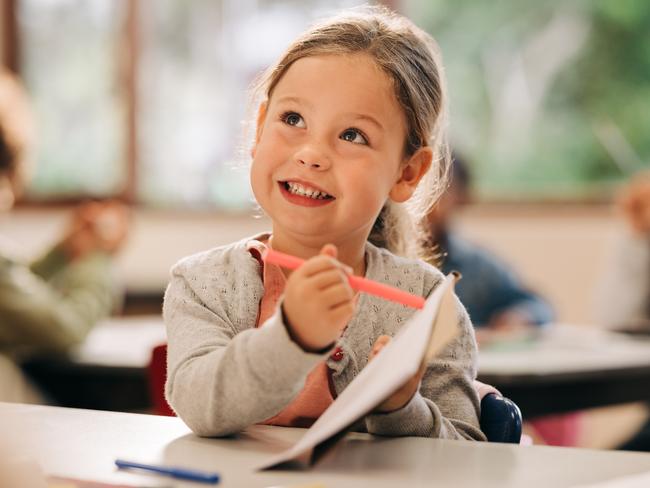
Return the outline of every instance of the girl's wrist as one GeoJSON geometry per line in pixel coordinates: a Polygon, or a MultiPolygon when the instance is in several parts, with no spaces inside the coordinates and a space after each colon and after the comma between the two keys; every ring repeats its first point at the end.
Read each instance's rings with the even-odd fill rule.
{"type": "Polygon", "coordinates": [[[289,336],[291,340],[295,343],[304,351],[309,353],[318,354],[323,354],[334,348],[336,341],[334,341],[327,345],[323,347],[313,347],[306,344],[301,340],[295,332],[292,326],[290,321],[287,316],[285,311],[284,304],[281,304],[280,306],[282,321],[289,336]]]}

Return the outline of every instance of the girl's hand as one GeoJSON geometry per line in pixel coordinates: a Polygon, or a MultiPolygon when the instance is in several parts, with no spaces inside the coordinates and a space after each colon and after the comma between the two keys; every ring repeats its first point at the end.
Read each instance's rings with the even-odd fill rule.
{"type": "MultiPolygon", "coordinates": [[[[423,365],[417,373],[412,377],[398,390],[394,393],[386,400],[375,409],[375,413],[386,413],[401,409],[407,404],[419,389],[420,382],[426,369],[426,365],[423,365]]],[[[372,360],[391,339],[388,335],[383,335],[378,337],[371,351],[369,360],[372,360]]]]}
{"type": "Polygon", "coordinates": [[[291,337],[306,351],[318,351],[330,345],[338,339],[354,312],[356,304],[355,295],[348,281],[349,268],[336,260],[337,250],[335,246],[328,244],[322,248],[320,255],[307,260],[303,265],[291,274],[287,281],[283,305],[283,310],[291,337]]]}

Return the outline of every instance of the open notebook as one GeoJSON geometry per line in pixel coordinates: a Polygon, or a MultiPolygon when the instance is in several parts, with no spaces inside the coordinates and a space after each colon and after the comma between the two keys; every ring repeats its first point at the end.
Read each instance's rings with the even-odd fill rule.
{"type": "Polygon", "coordinates": [[[428,363],[430,359],[445,347],[458,333],[458,312],[456,308],[453,291],[458,275],[452,273],[447,276],[426,301],[424,307],[415,313],[397,334],[345,389],[296,444],[262,464],[258,469],[269,469],[293,461],[305,461],[309,464],[313,464],[342,437],[350,427],[378,406],[418,371],[423,362],[428,363]]]}

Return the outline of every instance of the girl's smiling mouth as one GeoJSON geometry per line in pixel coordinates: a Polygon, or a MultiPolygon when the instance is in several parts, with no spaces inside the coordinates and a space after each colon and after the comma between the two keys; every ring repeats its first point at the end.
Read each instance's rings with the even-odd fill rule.
{"type": "Polygon", "coordinates": [[[279,181],[278,183],[281,193],[286,200],[297,205],[313,207],[326,205],[334,201],[335,197],[322,190],[316,188],[309,184],[291,180],[279,181]]]}

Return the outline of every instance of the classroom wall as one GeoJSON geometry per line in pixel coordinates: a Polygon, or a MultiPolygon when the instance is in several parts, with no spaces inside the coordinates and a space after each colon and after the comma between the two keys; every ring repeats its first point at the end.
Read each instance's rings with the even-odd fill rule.
{"type": "Polygon", "coordinates": [[[525,206],[500,207],[478,206],[467,209],[459,224],[465,235],[496,253],[513,266],[532,287],[545,295],[557,309],[559,321],[580,324],[594,322],[594,301],[595,289],[602,282],[605,269],[611,262],[613,246],[623,230],[619,217],[609,205],[589,206],[546,206],[529,207],[525,206]]]}
{"type": "MultiPolygon", "coordinates": [[[[558,310],[559,321],[575,323],[591,323],[594,288],[599,281],[619,225],[616,216],[608,206],[500,206],[480,205],[466,208],[458,217],[458,227],[472,240],[481,243],[498,254],[506,261],[516,266],[522,276],[535,288],[548,297],[558,310]]],[[[183,256],[236,240],[269,229],[268,219],[245,216],[222,216],[210,213],[172,213],[150,210],[138,210],[134,214],[132,231],[127,245],[117,261],[118,273],[131,291],[146,292],[162,290],[166,283],[170,266],[183,256]]],[[[25,257],[33,256],[39,253],[63,231],[68,210],[18,209],[13,214],[0,217],[0,234],[10,238],[25,257]]]]}

